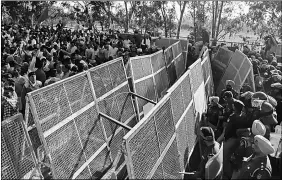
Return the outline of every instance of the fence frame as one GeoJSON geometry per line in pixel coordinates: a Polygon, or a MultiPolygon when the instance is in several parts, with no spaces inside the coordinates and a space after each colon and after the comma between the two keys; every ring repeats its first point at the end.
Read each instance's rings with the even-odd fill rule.
{"type": "MultiPolygon", "coordinates": [[[[30,152],[31,156],[32,159],[28,159],[32,161],[33,161],[34,165],[33,170],[32,170],[23,176],[25,177],[17,177],[20,178],[26,178],[26,176],[32,176],[34,171],[38,171],[38,173],[42,176],[41,170],[40,167],[40,163],[37,158],[34,149],[33,151],[33,146],[28,132],[27,125],[24,121],[25,121],[22,115],[22,114],[19,113],[7,119],[2,121],[1,124],[1,130],[3,125],[4,126],[12,121],[19,121],[21,127],[22,127],[24,135],[23,142],[24,144],[27,143],[28,148],[30,152]]],[[[20,149],[23,150],[22,154],[24,154],[24,150],[26,149],[20,149]]]]}
{"type": "MultiPolygon", "coordinates": [[[[96,67],[92,68],[85,72],[80,73],[69,78],[62,80],[51,85],[47,86],[35,91],[28,93],[28,99],[30,103],[31,108],[31,112],[37,129],[39,137],[44,147],[46,154],[50,157],[51,171],[54,177],[58,177],[54,169],[54,165],[52,162],[52,158],[50,153],[49,146],[48,146],[45,138],[62,127],[64,127],[67,123],[72,121],[81,114],[91,108],[95,108],[97,112],[97,117],[101,125],[101,128],[105,142],[101,146],[101,147],[96,150],[96,152],[91,155],[88,160],[86,156],[84,151],[82,156],[84,156],[86,160],[75,172],[72,176],[72,179],[76,178],[85,168],[89,168],[89,164],[91,163],[106,147],[110,154],[110,161],[113,162],[114,160],[112,157],[111,148],[110,150],[109,143],[110,139],[121,131],[123,131],[122,127],[118,127],[115,133],[108,138],[107,137],[105,127],[103,122],[99,115],[100,111],[98,103],[103,100],[114,92],[127,85],[128,89],[128,94],[130,91],[126,73],[122,58],[118,58],[114,60],[96,67]],[[85,77],[89,84],[91,90],[91,94],[94,100],[74,113],[73,113],[71,109],[71,115],[65,118],[61,121],[44,132],[41,127],[42,122],[39,118],[36,110],[35,103],[33,100],[32,96],[41,92],[47,91],[52,88],[61,85],[63,85],[64,90],[65,88],[64,84],[78,77],[85,77]],[[126,80],[115,87],[101,96],[101,97],[97,98],[94,87],[92,79],[90,73],[91,72],[109,65],[117,62],[121,61],[125,78],[126,80]]],[[[76,129],[76,133],[78,133],[78,138],[83,152],[82,141],[75,123],[74,122],[76,129]]],[[[134,111],[134,113],[130,118],[125,121],[125,125],[126,124],[133,120],[136,115],[134,111]]],[[[133,109],[134,110],[134,106],[132,101],[130,101],[132,105],[133,109]]],[[[89,169],[90,175],[92,176],[91,170],[89,169]]],[[[27,110],[27,114],[29,113],[27,110]]]]}

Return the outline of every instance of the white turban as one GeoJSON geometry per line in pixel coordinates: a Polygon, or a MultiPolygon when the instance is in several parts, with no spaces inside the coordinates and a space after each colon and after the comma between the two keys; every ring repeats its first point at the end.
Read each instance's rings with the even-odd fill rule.
{"type": "Polygon", "coordinates": [[[254,140],[255,144],[259,147],[260,151],[264,154],[267,155],[271,154],[275,152],[274,147],[272,145],[269,140],[264,137],[260,135],[256,135],[254,138],[254,140]]]}
{"type": "Polygon", "coordinates": [[[209,100],[210,104],[211,102],[218,103],[219,101],[219,97],[215,96],[211,96],[210,98],[209,96],[209,100]]]}
{"type": "Polygon", "coordinates": [[[226,80],[226,85],[229,85],[233,87],[235,86],[235,82],[231,80],[226,80]]]}
{"type": "Polygon", "coordinates": [[[266,132],[266,129],[263,123],[259,120],[255,120],[252,125],[252,133],[255,135],[259,135],[264,136],[266,132]]]}

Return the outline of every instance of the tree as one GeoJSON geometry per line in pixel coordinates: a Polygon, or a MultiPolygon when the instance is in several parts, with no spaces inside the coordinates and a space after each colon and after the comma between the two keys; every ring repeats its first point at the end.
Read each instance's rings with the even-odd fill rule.
{"type": "Polygon", "coordinates": [[[259,33],[260,37],[262,37],[265,35],[269,34],[273,34],[281,39],[282,39],[282,2],[280,1],[258,1],[254,2],[248,2],[249,7],[250,5],[249,11],[247,15],[246,21],[248,26],[251,27],[254,32],[259,33]]]}
{"type": "Polygon", "coordinates": [[[179,38],[179,36],[181,28],[182,21],[185,9],[187,2],[187,1],[182,2],[184,1],[178,1],[178,3],[180,7],[180,13],[181,11],[180,16],[180,18],[178,22],[177,37],[178,40],[179,38]]]}
{"type": "Polygon", "coordinates": [[[4,13],[9,14],[9,15],[12,19],[14,23],[25,24],[23,25],[31,24],[33,21],[34,20],[36,21],[40,16],[44,9],[48,6],[52,6],[55,2],[55,1],[11,1],[4,1],[0,3],[2,7],[5,7],[6,12],[4,13]]]}

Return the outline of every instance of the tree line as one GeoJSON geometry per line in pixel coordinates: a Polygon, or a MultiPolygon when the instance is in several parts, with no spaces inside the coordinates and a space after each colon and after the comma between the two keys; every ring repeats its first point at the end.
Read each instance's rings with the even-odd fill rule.
{"type": "Polygon", "coordinates": [[[12,22],[16,22],[22,24],[36,24],[37,19],[39,18],[43,10],[47,7],[49,8],[49,21],[51,24],[54,19],[74,20],[90,27],[95,22],[99,22],[103,30],[112,24],[116,24],[123,29],[125,33],[132,29],[138,28],[142,32],[163,30],[165,37],[175,36],[179,39],[181,29],[192,30],[191,35],[197,40],[201,35],[201,29],[206,29],[209,33],[211,38],[218,40],[223,39],[225,36],[235,34],[241,31],[245,25],[258,35],[262,37],[269,34],[273,34],[278,37],[282,38],[282,14],[281,12],[282,2],[278,1],[243,2],[243,5],[249,6],[249,11],[246,15],[241,11],[238,16],[234,17],[232,15],[234,12],[234,8],[238,1],[175,1],[171,2],[165,1],[121,1],[118,3],[115,1],[62,1],[60,6],[55,6],[56,1],[1,1],[2,17],[2,22],[8,19],[12,22]],[[183,24],[183,19],[189,19],[191,24],[183,24]],[[178,11],[179,17],[177,15],[176,11],[178,11]],[[64,9],[68,9],[67,13],[64,9]]]}

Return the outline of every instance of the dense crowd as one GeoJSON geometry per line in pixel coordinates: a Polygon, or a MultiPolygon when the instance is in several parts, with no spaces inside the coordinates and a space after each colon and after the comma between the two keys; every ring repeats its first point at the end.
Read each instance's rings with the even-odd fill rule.
{"type": "MultiPolygon", "coordinates": [[[[160,49],[152,45],[152,41],[149,34],[141,35],[136,31],[133,36],[121,36],[119,32],[112,32],[108,34],[98,33],[88,29],[76,31],[63,28],[61,22],[55,28],[45,27],[28,28],[16,25],[12,26],[2,26],[1,47],[1,65],[2,107],[1,121],[20,112],[24,114],[27,93],[59,81],[91,68],[119,57],[123,57],[125,65],[129,58],[154,53],[160,49]]],[[[271,178],[272,170],[268,155],[273,154],[275,150],[270,142],[270,133],[275,131],[275,126],[281,123],[282,77],[281,68],[273,52],[268,57],[266,52],[252,52],[245,48],[243,52],[249,57],[253,65],[254,78],[256,91],[248,84],[244,85],[238,93],[234,88],[236,84],[231,80],[226,81],[226,87],[219,96],[210,97],[204,125],[199,131],[205,146],[204,152],[198,169],[192,176],[204,178],[205,165],[210,158],[219,152],[221,143],[224,142],[224,163],[223,177],[236,179],[251,178],[271,178]]],[[[205,40],[203,46],[197,49],[191,44],[188,49],[188,58],[195,59],[200,58],[205,50],[210,47],[205,40]]]]}
{"type": "Polygon", "coordinates": [[[244,52],[252,63],[254,76],[255,92],[250,84],[244,84],[239,93],[235,90],[236,84],[231,80],[226,80],[226,87],[219,96],[214,96],[209,98],[208,110],[205,116],[205,120],[201,129],[200,133],[204,148],[201,162],[197,171],[189,174],[196,178],[205,178],[206,164],[210,158],[218,154],[220,150],[220,144],[224,141],[223,152],[223,173],[213,178],[240,179],[268,179],[272,177],[273,168],[280,167],[276,162],[270,164],[270,158],[277,159],[281,158],[281,138],[277,149],[270,143],[271,133],[275,133],[275,128],[281,128],[282,114],[281,110],[282,96],[282,80],[281,65],[273,53],[264,51],[268,48],[263,48],[261,52],[253,52],[246,48],[244,52]]]}
{"type": "Polygon", "coordinates": [[[26,94],[32,91],[69,77],[101,64],[119,57],[123,57],[125,65],[130,57],[152,54],[160,49],[153,45],[150,34],[140,35],[137,29],[133,35],[125,35],[118,32],[111,31],[111,35],[89,29],[75,30],[63,28],[61,21],[56,27],[38,26],[34,28],[15,25],[10,26],[2,25],[1,38],[1,65],[2,69],[1,73],[2,99],[2,110],[1,119],[4,120],[19,112],[24,114],[25,110],[26,94]]]}

